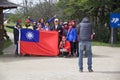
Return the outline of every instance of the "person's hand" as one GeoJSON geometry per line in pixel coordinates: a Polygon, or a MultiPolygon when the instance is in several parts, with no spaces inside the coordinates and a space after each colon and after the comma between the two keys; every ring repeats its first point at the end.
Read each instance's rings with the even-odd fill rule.
{"type": "Polygon", "coordinates": [[[58,30],[58,32],[61,32],[61,30],[58,30]]]}
{"type": "Polygon", "coordinates": [[[93,40],[95,34],[94,32],[91,36],[91,40],[93,40]]]}
{"type": "Polygon", "coordinates": [[[3,22],[5,23],[3,23],[5,27],[8,23],[7,19],[6,21],[3,22]]]}
{"type": "Polygon", "coordinates": [[[56,17],[56,15],[52,16],[55,17],[56,17]]]}
{"type": "Polygon", "coordinates": [[[93,35],[94,37],[93,33],[91,36],[91,40],[93,40],[93,35]]]}
{"type": "Polygon", "coordinates": [[[67,52],[67,49],[63,48],[63,51],[67,52]]]}
{"type": "Polygon", "coordinates": [[[31,16],[28,16],[28,20],[30,17],[31,16]]]}
{"type": "Polygon", "coordinates": [[[75,40],[72,41],[75,42],[75,40]]]}

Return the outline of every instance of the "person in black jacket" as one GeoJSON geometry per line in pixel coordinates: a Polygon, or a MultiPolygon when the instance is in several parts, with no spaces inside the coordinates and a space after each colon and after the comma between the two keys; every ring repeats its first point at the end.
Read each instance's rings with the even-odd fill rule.
{"type": "Polygon", "coordinates": [[[59,21],[56,17],[56,19],[54,19],[54,27],[51,29],[58,32],[58,39],[59,37],[58,41],[59,39],[59,44],[61,40],[63,35],[63,29],[61,25],[60,26],[59,21]]]}
{"type": "Polygon", "coordinates": [[[21,27],[21,23],[17,22],[16,26],[5,26],[11,29],[13,29],[14,39],[14,43],[16,46],[15,55],[18,56],[18,46],[19,34],[19,30],[22,26],[21,27]]]}

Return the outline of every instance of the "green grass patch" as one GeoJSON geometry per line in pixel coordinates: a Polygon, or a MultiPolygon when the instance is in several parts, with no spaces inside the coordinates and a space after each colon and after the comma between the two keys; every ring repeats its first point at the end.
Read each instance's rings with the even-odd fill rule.
{"type": "Polygon", "coordinates": [[[0,49],[0,55],[1,55],[5,54],[3,52],[4,49],[8,47],[12,44],[11,40],[4,40],[4,42],[3,49],[0,49]]]}
{"type": "Polygon", "coordinates": [[[5,26],[5,30],[8,32],[12,33],[13,31],[14,30],[6,27],[5,26]]]}
{"type": "Polygon", "coordinates": [[[109,46],[116,47],[120,47],[120,42],[116,42],[118,43],[112,45],[109,43],[99,42],[93,41],[92,44],[94,46],[109,46]]]}
{"type": "MultiPolygon", "coordinates": [[[[11,32],[12,34],[13,30],[13,29],[8,28],[5,26],[4,28],[8,31],[6,32],[11,32]]],[[[15,24],[14,23],[11,23],[7,24],[7,26],[15,26],[15,24]]]]}
{"type": "Polygon", "coordinates": [[[7,48],[8,47],[12,44],[12,41],[10,40],[4,40],[4,44],[3,49],[7,48]]]}

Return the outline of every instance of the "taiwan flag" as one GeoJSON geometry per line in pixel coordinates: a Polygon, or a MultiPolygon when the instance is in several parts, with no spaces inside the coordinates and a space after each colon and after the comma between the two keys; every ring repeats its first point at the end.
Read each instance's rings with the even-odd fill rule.
{"type": "Polygon", "coordinates": [[[22,55],[26,54],[33,55],[48,56],[57,56],[59,51],[58,48],[58,32],[54,31],[42,31],[38,30],[24,29],[20,29],[20,33],[18,34],[20,34],[19,39],[20,40],[19,43],[19,53],[22,55]]]}

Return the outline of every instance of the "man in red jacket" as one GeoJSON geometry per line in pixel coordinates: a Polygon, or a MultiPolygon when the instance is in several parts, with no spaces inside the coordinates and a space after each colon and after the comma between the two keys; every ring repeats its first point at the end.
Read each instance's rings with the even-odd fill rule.
{"type": "Polygon", "coordinates": [[[67,57],[70,53],[70,45],[69,41],[67,41],[65,36],[62,36],[62,40],[61,40],[59,45],[60,53],[61,58],[62,56],[67,57]]]}

